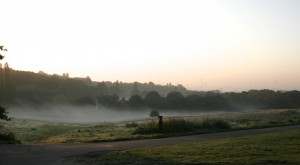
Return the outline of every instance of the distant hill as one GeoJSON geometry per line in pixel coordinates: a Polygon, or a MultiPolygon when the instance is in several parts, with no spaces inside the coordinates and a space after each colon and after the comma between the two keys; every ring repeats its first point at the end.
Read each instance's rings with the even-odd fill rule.
{"type": "Polygon", "coordinates": [[[98,82],[92,81],[89,77],[83,78],[70,78],[68,74],[59,75],[55,74],[51,75],[41,71],[37,73],[26,71],[22,71],[11,69],[5,71],[1,68],[1,74],[6,75],[5,81],[2,81],[2,85],[1,93],[7,93],[1,97],[2,102],[5,102],[11,104],[29,104],[33,105],[50,104],[79,104],[83,101],[88,99],[95,100],[98,95],[117,95],[121,98],[127,99],[131,96],[136,94],[144,96],[151,91],[157,91],[160,95],[165,96],[168,92],[177,91],[186,94],[191,93],[183,85],[174,85],[170,84],[162,85],[154,84],[153,82],[145,83],[136,82],[130,83],[124,83],[120,81],[113,82],[107,81],[98,82]]]}
{"type": "Polygon", "coordinates": [[[275,91],[266,89],[262,90],[251,90],[238,93],[234,92],[230,92],[222,93],[218,91],[193,91],[187,90],[184,86],[168,84],[164,85],[154,84],[153,82],[145,83],[136,82],[128,83],[124,83],[120,81],[113,82],[107,81],[98,82],[92,81],[89,77],[81,78],[70,78],[68,74],[58,75],[56,74],[50,75],[41,71],[37,73],[32,72],[9,69],[8,64],[0,68],[0,105],[21,106],[25,105],[35,107],[50,105],[103,106],[119,109],[146,109],[148,108],[158,110],[178,110],[185,111],[189,110],[196,111],[227,110],[259,109],[300,108],[300,92],[295,90],[293,91],[275,91]]]}

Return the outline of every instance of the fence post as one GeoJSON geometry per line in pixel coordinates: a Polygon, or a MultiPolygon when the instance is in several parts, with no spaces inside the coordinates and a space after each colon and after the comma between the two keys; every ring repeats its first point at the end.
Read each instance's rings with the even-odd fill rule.
{"type": "Polygon", "coordinates": [[[163,129],[163,116],[158,116],[159,124],[159,129],[161,133],[163,129]]]}

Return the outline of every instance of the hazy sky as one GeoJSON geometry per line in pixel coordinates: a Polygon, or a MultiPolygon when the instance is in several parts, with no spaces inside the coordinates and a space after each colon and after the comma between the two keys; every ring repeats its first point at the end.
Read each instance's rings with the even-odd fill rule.
{"type": "Polygon", "coordinates": [[[19,0],[0,0],[0,14],[1,18],[0,31],[0,45],[4,45],[10,50],[6,53],[6,59],[12,68],[37,72],[41,70],[51,74],[68,72],[71,77],[84,77],[89,76],[96,81],[116,81],[131,82],[135,81],[144,82],[182,84],[190,89],[205,90],[217,89],[224,91],[235,91],[264,88],[289,90],[294,89],[300,90],[300,0],[206,0],[153,0],[149,1],[137,0],[19,0]]]}

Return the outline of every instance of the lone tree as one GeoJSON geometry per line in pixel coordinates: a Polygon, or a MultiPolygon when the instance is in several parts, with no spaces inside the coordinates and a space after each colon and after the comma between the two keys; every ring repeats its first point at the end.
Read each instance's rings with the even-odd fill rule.
{"type": "Polygon", "coordinates": [[[156,117],[160,116],[159,112],[155,110],[152,110],[149,115],[151,116],[149,117],[156,117]]]}
{"type": "Polygon", "coordinates": [[[9,121],[11,120],[11,118],[7,116],[7,112],[8,113],[4,107],[0,106],[0,120],[4,120],[9,121]]]}
{"type": "MultiPolygon", "coordinates": [[[[0,120],[4,120],[9,121],[11,118],[10,119],[7,115],[8,112],[6,110],[6,108],[5,108],[0,105],[0,120]]],[[[7,50],[4,46],[0,45],[0,51],[7,51],[7,50]]],[[[1,53],[0,55],[0,59],[1,61],[4,57],[1,53]]],[[[2,76],[1,74],[0,76],[2,76]]]]}

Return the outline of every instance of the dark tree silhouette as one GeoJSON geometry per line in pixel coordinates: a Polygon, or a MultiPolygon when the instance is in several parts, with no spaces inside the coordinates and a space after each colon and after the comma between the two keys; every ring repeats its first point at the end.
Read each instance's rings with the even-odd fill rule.
{"type": "Polygon", "coordinates": [[[128,101],[128,105],[133,108],[137,108],[144,107],[144,102],[143,98],[139,95],[133,95],[133,97],[132,95],[128,101]]]}
{"type": "Polygon", "coordinates": [[[165,102],[166,108],[175,109],[179,109],[184,108],[185,105],[183,104],[185,104],[183,95],[179,92],[173,91],[175,92],[172,92],[168,93],[165,99],[165,102]]]}
{"type": "Polygon", "coordinates": [[[118,95],[112,94],[114,95],[102,95],[97,97],[97,99],[98,103],[104,106],[111,107],[119,107],[121,106],[120,99],[118,95]]]}
{"type": "Polygon", "coordinates": [[[162,103],[163,99],[159,94],[159,93],[155,91],[152,91],[148,93],[147,94],[144,99],[146,105],[151,108],[156,109],[162,107],[162,103]]]}
{"type": "MultiPolygon", "coordinates": [[[[0,51],[7,51],[7,50],[4,46],[0,45],[0,51]]],[[[4,57],[4,55],[0,54],[0,59],[1,61],[4,57]]]]}
{"type": "MultiPolygon", "coordinates": [[[[5,120],[9,121],[10,119],[7,115],[8,112],[5,110],[7,109],[1,106],[0,107],[0,118],[1,120],[5,120]]],[[[7,51],[6,47],[5,49],[4,46],[0,45],[0,50],[3,51],[7,51]]],[[[4,57],[4,56],[0,54],[0,59],[1,61],[4,57]]],[[[1,75],[0,75],[1,77],[3,76],[1,75]]],[[[2,65],[1,66],[2,68],[2,65]]]]}
{"type": "Polygon", "coordinates": [[[149,115],[151,116],[149,117],[156,117],[160,116],[159,112],[155,110],[152,110],[149,115]]]}
{"type": "Polygon", "coordinates": [[[8,111],[7,113],[6,108],[0,106],[0,120],[4,120],[9,121],[11,120],[11,118],[7,116],[8,111]]]}

